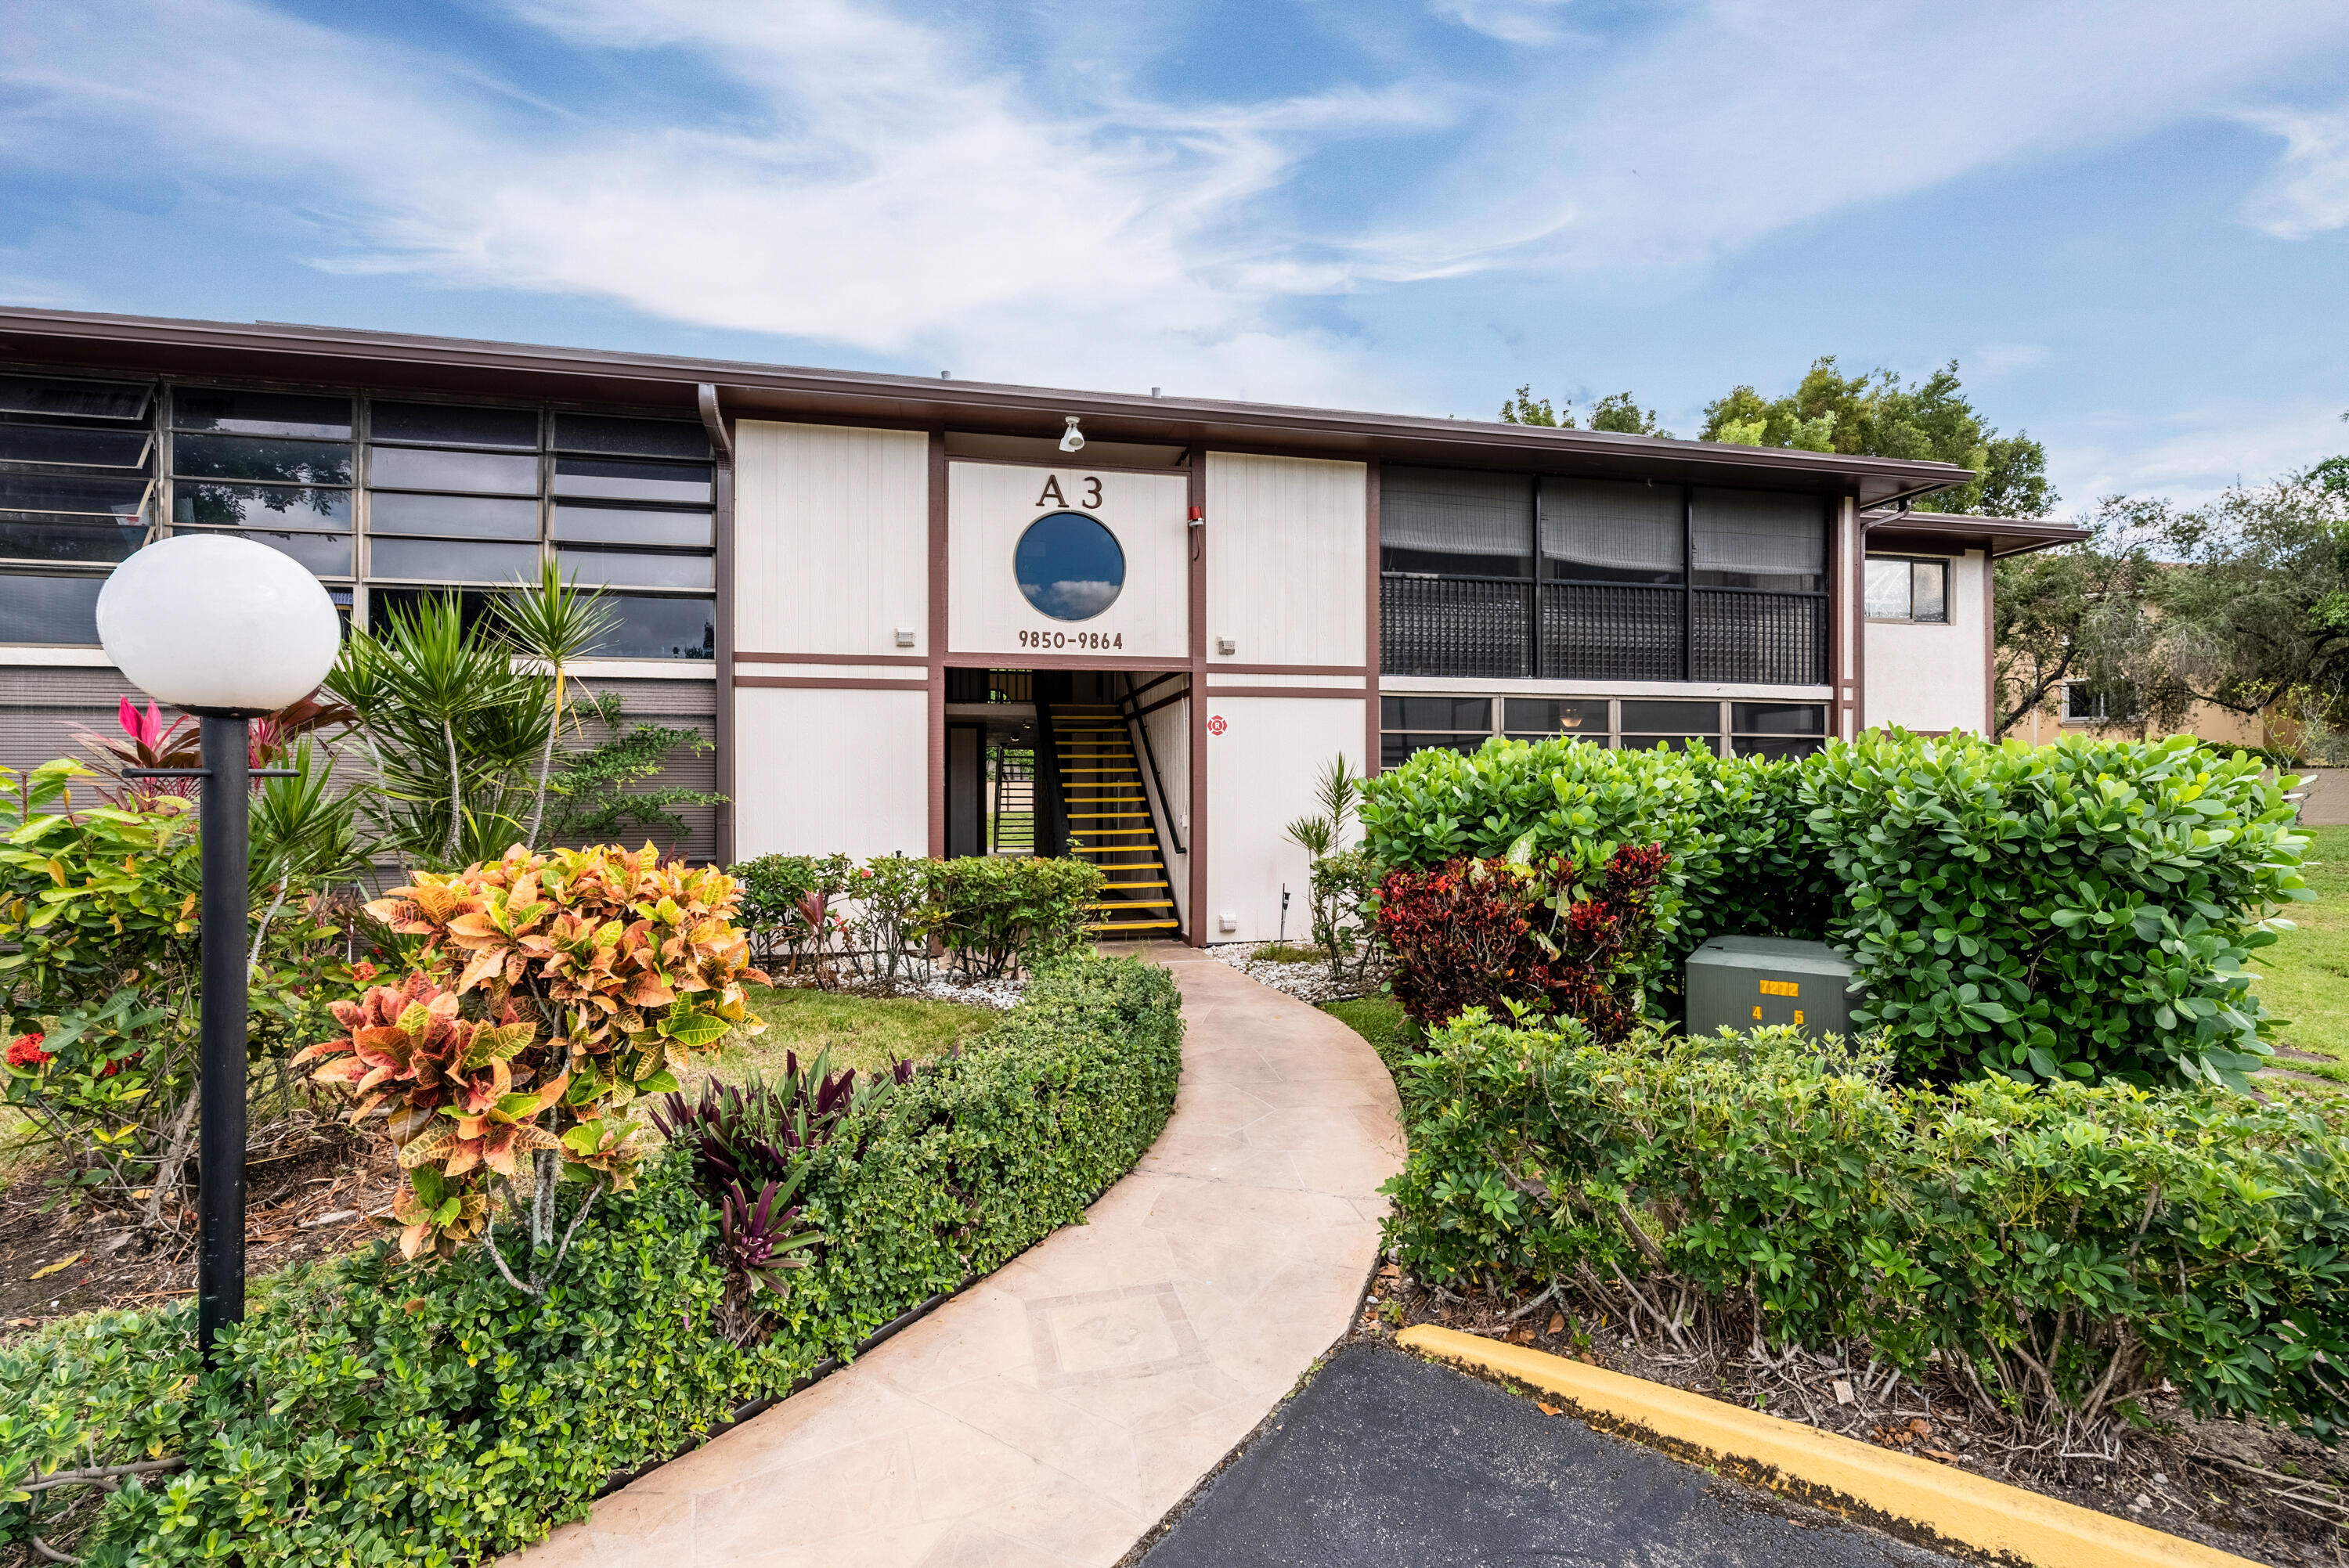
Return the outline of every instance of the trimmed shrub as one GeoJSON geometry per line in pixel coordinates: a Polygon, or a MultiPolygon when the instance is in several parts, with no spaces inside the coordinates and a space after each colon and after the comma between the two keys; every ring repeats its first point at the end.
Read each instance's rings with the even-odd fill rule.
{"type": "Polygon", "coordinates": [[[926,877],[930,908],[924,924],[966,975],[976,978],[1002,976],[1016,968],[1031,970],[1075,950],[1084,943],[1090,904],[1099,898],[1104,877],[1099,867],[1079,860],[981,856],[930,863],[926,877]]]}
{"type": "Polygon", "coordinates": [[[1600,1040],[1619,1039],[1636,1025],[1640,1014],[1640,981],[1654,947],[1656,892],[1667,861],[1661,848],[1627,845],[1614,851],[1594,885],[1577,890],[1572,866],[1562,858],[1540,868],[1503,861],[1456,860],[1428,872],[1401,868],[1387,874],[1377,890],[1376,920],[1382,941],[1397,958],[1391,986],[1408,1016],[1423,1024],[1440,1022],[1471,1007],[1524,1009],[1580,1018],[1600,1040]]]}
{"type": "Polygon", "coordinates": [[[39,1528],[27,1497],[56,1517],[56,1494],[23,1491],[36,1473],[176,1457],[185,1467],[123,1480],[78,1545],[86,1563],[110,1565],[209,1561],[329,1564],[476,1562],[536,1540],[554,1523],[579,1516],[612,1472],[668,1457],[750,1398],[782,1395],[794,1381],[935,1294],[953,1289],[1067,1222],[1145,1150],[1170,1114],[1180,1065],[1180,1005],[1170,975],[1132,961],[1085,958],[1041,979],[984,1041],[849,1113],[809,1161],[797,1201],[825,1240],[761,1335],[739,1340],[719,1331],[728,1289],[716,1208],[696,1190],[691,1147],[673,1146],[590,1214],[543,1298],[516,1294],[480,1247],[437,1265],[402,1264],[390,1245],[261,1283],[247,1321],[221,1336],[222,1369],[199,1373],[192,1305],[71,1318],[0,1352],[0,1541],[19,1542],[39,1528]]]}
{"type": "Polygon", "coordinates": [[[1581,741],[1490,741],[1474,757],[1426,751],[1365,786],[1370,852],[1387,866],[1427,871],[1461,856],[1527,860],[1559,852],[1588,869],[1623,842],[1657,842],[1673,857],[1656,900],[1661,957],[1647,980],[1656,1012],[1671,1014],[1685,956],[1713,934],[1753,934],[1827,940],[1851,954],[1870,998],[1857,1018],[1887,1030],[1905,1073],[1942,1077],[1989,1069],[2027,1078],[2119,1077],[2138,1084],[2190,1079],[2243,1086],[2271,1031],[2241,965],[2274,936],[2262,923],[2275,906],[2309,897],[2295,870],[2304,841],[2292,832],[2291,779],[2263,778],[2259,759],[2219,754],[2185,737],[2154,743],[2077,738],[2043,748],[1875,731],[1798,761],[1717,757],[1702,751],[1610,752],[1581,741]]]}
{"type": "Polygon", "coordinates": [[[2349,1352],[2349,1147],[2338,1109],[2258,1102],[2209,1088],[2166,1091],[1985,1078],[1943,1090],[1893,1087],[1883,1052],[1817,1042],[1784,1028],[1694,1040],[1649,1035],[1599,1047],[1577,1025],[1518,1030],[1470,1012],[1439,1031],[1396,1073],[1411,1146],[1405,1171],[1390,1183],[1389,1242],[1421,1279],[1554,1283],[1616,1310],[1625,1300],[1671,1336],[1742,1348],[1754,1336],[1825,1350],[1856,1339],[1916,1377],[1931,1358],[1980,1401],[2033,1428],[2085,1433],[2137,1414],[2137,1402],[2168,1378],[2195,1413],[2261,1418],[2329,1437],[2349,1414],[2340,1368],[2349,1352]]]}
{"type": "Polygon", "coordinates": [[[1852,954],[1869,992],[1854,1022],[1883,1028],[1903,1070],[1918,1076],[1986,1068],[2030,1078],[2120,1077],[2143,1085],[2173,1078],[2242,1085],[2270,1051],[2263,1037],[2273,1030],[2242,966],[2251,952],[2276,940],[2260,923],[2270,908],[2311,897],[2296,870],[2302,850],[2285,786],[2249,756],[2223,758],[2186,737],[2154,742],[2077,738],[2037,748],[1873,732],[1806,762],[1802,791],[1810,830],[1842,892],[1827,934],[1852,954]]]}

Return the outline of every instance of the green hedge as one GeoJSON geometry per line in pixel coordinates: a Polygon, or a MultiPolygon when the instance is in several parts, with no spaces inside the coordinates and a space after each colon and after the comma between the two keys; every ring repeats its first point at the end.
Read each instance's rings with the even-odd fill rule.
{"type": "Polygon", "coordinates": [[[1847,1052],[1785,1029],[1697,1040],[1655,1036],[1599,1048],[1578,1026],[1522,1032],[1470,1012],[1438,1032],[1397,1073],[1411,1152],[1394,1181],[1388,1239],[1417,1277],[1444,1283],[1467,1275],[1532,1289],[1550,1281],[1619,1307],[1628,1280],[1651,1303],[1703,1302],[1714,1343],[1735,1351],[1754,1334],[1825,1351],[1857,1339],[1915,1376],[1936,1364],[1982,1398],[2033,1425],[2116,1420],[2167,1377],[2197,1413],[2257,1416],[2329,1435],[2343,1422],[2349,1331],[2349,1140],[2334,1111],[2259,1102],[2210,1088],[2164,1091],[1983,1078],[1946,1091],[1892,1088],[1881,1052],[1847,1052]]]}
{"type": "Polygon", "coordinates": [[[2312,897],[2296,871],[2303,846],[2283,784],[2246,754],[2223,757],[2189,738],[1997,746],[1873,733],[1806,761],[1803,787],[1808,828],[1842,893],[1827,933],[1854,957],[1870,994],[1854,1022],[1884,1029],[1904,1068],[1916,1074],[1973,1062],[2020,1076],[2241,1081],[2271,1052],[2261,1037],[2272,1029],[2242,965],[2252,951],[2276,940],[2259,922],[2269,908],[2312,897]]]}
{"type": "Polygon", "coordinates": [[[1614,752],[1579,741],[1492,741],[1473,757],[1427,750],[1366,784],[1362,812],[1370,853],[1388,865],[1430,867],[1455,855],[1568,854],[1590,866],[1621,842],[1661,843],[1675,856],[1660,923],[1664,965],[1649,988],[1661,1016],[1672,1014],[1683,957],[1713,934],[1750,934],[1826,939],[1851,954],[1870,996],[1857,1021],[1885,1029],[1907,1073],[1940,1077],[1984,1068],[2027,1078],[2122,1077],[2139,1083],[2197,1079],[2241,1085],[2271,1032],[2241,965],[2273,936],[2261,923],[2274,907],[2304,898],[2287,780],[2263,777],[2258,758],[2217,753],[2185,737],[2155,742],[2071,738],[2044,748],[1878,731],[1795,761],[1719,758],[1702,751],[1614,752]]]}
{"type": "Polygon", "coordinates": [[[0,1353],[0,1542],[26,1534],[26,1482],[36,1472],[184,1455],[187,1469],[123,1484],[78,1547],[90,1564],[468,1563],[523,1545],[585,1508],[611,1473],[668,1456],[748,1399],[775,1394],[921,1302],[991,1269],[1081,1212],[1151,1145],[1171,1110],[1180,1066],[1179,998],[1166,972],[1129,960],[1081,959],[1043,976],[983,1042],[926,1068],[820,1150],[805,1191],[811,1216],[833,1238],[815,1264],[793,1274],[792,1295],[765,1342],[738,1345],[712,1330],[727,1282],[711,1252],[717,1215],[696,1193],[682,1149],[654,1161],[636,1192],[605,1199],[582,1228],[559,1282],[542,1302],[518,1296],[477,1248],[433,1270],[399,1266],[387,1245],[265,1281],[243,1326],[222,1338],[222,1369],[199,1376],[191,1308],[91,1315],[54,1326],[0,1353]]]}

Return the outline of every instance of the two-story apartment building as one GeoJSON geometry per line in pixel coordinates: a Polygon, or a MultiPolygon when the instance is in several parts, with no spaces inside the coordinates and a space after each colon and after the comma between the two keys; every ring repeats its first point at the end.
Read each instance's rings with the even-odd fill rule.
{"type": "Polygon", "coordinates": [[[287,552],[316,573],[356,628],[427,593],[491,594],[548,559],[605,590],[617,629],[583,676],[637,716],[706,728],[715,751],[678,764],[730,799],[694,821],[688,853],[1067,851],[1093,855],[1112,875],[1108,928],[1206,941],[1269,937],[1305,867],[1282,826],[1309,809],[1314,772],[1337,752],[1373,772],[1418,748],[1565,731],[1620,747],[1693,740],[1731,752],[1796,753],[1876,724],[1982,729],[1991,703],[1992,560],[2079,536],[2068,528],[1910,510],[1967,472],[1946,465],[1467,421],[708,361],[263,324],[223,324],[0,309],[0,759],[18,765],[67,750],[67,722],[100,723],[127,687],[97,645],[92,605],[111,564],[173,531],[228,530],[287,552]]]}

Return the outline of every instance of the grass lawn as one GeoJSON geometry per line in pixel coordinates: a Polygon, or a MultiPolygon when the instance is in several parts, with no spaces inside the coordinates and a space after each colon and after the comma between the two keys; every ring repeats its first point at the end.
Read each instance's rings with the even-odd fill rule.
{"type": "Polygon", "coordinates": [[[1419,1026],[1406,1017],[1398,1003],[1391,996],[1381,995],[1321,1004],[1322,1009],[1352,1028],[1371,1044],[1392,1072],[1404,1057],[1415,1050],[1423,1037],[1419,1026]]]}
{"type": "Polygon", "coordinates": [[[2288,1021],[2277,1039],[2285,1046],[2333,1059],[2343,1066],[2320,1075],[2349,1079],[2349,825],[2305,829],[2313,841],[2308,852],[2311,861],[2302,875],[2318,896],[2316,903],[2290,905],[2283,913],[2298,929],[2282,932],[2278,943],[2253,954],[2252,968],[2260,976],[2254,990],[2269,1009],[2288,1021]]]}
{"type": "Polygon", "coordinates": [[[733,1037],[723,1047],[715,1070],[719,1077],[737,1080],[751,1070],[780,1071],[787,1051],[796,1052],[803,1061],[829,1047],[835,1065],[875,1071],[900,1058],[925,1059],[984,1033],[1001,1016],[993,1009],[959,1003],[914,998],[876,998],[801,988],[781,989],[753,985],[748,987],[750,1010],[769,1024],[766,1031],[754,1037],[733,1037]]]}

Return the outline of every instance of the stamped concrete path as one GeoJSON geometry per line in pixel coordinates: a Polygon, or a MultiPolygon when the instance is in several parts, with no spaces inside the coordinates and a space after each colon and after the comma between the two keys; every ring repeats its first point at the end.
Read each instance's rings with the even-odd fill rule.
{"type": "Polygon", "coordinates": [[[664,1568],[994,1568],[1113,1563],[1243,1438],[1345,1328],[1375,1255],[1383,1202],[1375,1189],[1399,1168],[1403,1148],[1392,1080],[1366,1042],[1332,1018],[1189,949],[1154,947],[1181,985],[1187,1028],[1177,1107],[1159,1142],[1088,1214],[831,1377],[595,1504],[593,1515],[511,1561],[534,1568],[649,1563],[664,1568]]]}

